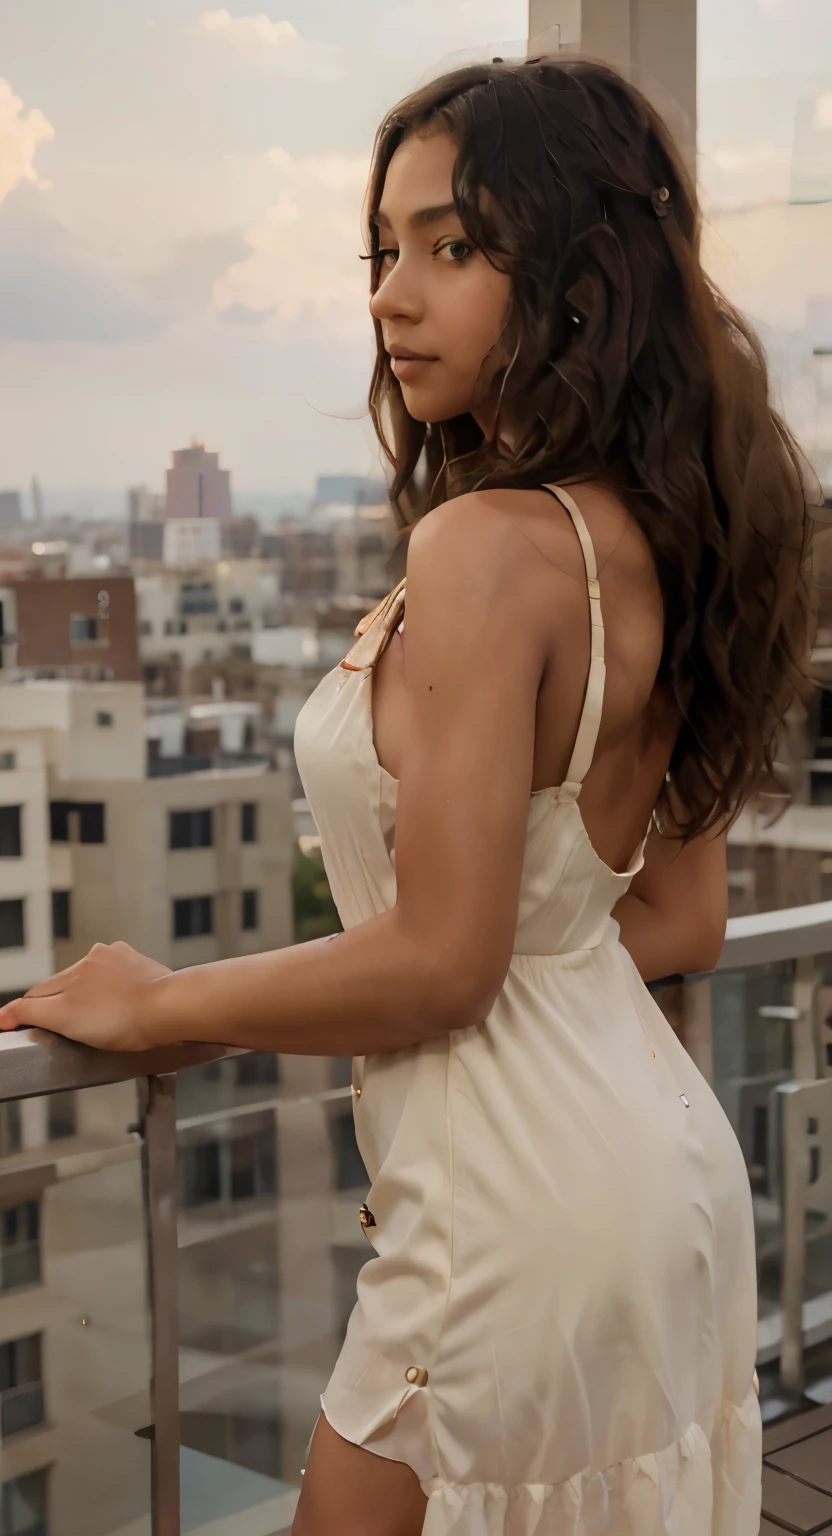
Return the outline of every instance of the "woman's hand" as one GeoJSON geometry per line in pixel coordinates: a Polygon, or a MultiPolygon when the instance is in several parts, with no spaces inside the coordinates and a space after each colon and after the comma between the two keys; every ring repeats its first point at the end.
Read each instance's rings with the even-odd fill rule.
{"type": "Polygon", "coordinates": [[[147,991],[153,982],[170,973],[169,968],[139,953],[120,940],[112,945],[96,944],[82,960],[31,989],[26,995],[0,1009],[0,1030],[7,1031],[20,1026],[43,1028],[99,1049],[123,1051],[139,1051],[160,1043],[152,1038],[145,1022],[147,991]]]}

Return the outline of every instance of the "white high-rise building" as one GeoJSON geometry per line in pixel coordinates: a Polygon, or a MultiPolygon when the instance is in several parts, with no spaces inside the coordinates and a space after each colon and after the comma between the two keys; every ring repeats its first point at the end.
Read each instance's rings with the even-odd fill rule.
{"type": "Polygon", "coordinates": [[[220,522],[217,518],[207,519],[176,519],[165,523],[163,532],[162,557],[165,565],[175,567],[190,567],[205,562],[218,562],[221,554],[220,522]]]}

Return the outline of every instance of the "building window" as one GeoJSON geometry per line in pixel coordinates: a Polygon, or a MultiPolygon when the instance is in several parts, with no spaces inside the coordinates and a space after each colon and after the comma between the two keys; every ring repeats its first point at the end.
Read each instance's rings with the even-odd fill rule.
{"type": "Polygon", "coordinates": [[[70,922],[70,892],[66,890],[58,890],[51,893],[52,903],[52,930],[54,939],[69,939],[71,935],[70,922]]]}
{"type": "Polygon", "coordinates": [[[274,1054],[262,1052],[248,1052],[233,1059],[236,1082],[238,1086],[251,1086],[258,1085],[277,1086],[279,1082],[278,1057],[274,1054]]]}
{"type": "Polygon", "coordinates": [[[106,645],[110,642],[101,632],[99,617],[80,614],[70,614],[70,645],[106,645]]]}
{"type": "Polygon", "coordinates": [[[102,844],[106,841],[105,832],[105,808],[102,803],[88,802],[82,802],[75,807],[79,813],[80,843],[85,844],[102,844]]]}
{"type": "Polygon", "coordinates": [[[4,1104],[0,1104],[0,1157],[8,1156],[20,1150],[22,1145],[22,1121],[19,1101],[10,1101],[4,1104]]]}
{"type": "Polygon", "coordinates": [[[21,807],[5,805],[0,807],[0,858],[20,858],[22,849],[21,836],[21,807]]]}
{"type": "Polygon", "coordinates": [[[79,839],[81,843],[104,843],[106,839],[105,807],[103,803],[87,802],[52,801],[50,805],[50,834],[52,842],[68,842],[70,838],[70,813],[77,812],[79,820],[79,839]]]}
{"type": "Polygon", "coordinates": [[[50,836],[52,842],[67,842],[69,838],[69,812],[72,807],[69,801],[51,801],[50,806],[50,836]]]}
{"type": "Polygon", "coordinates": [[[0,1291],[4,1291],[37,1284],[41,1277],[40,1251],[39,1210],[38,1201],[32,1200],[0,1210],[0,1291]]]}
{"type": "Polygon", "coordinates": [[[0,900],[0,949],[21,948],[25,946],[24,903],[22,899],[0,900]]]}
{"type": "Polygon", "coordinates": [[[0,753],[0,771],[16,771],[17,763],[16,753],[12,751],[4,751],[0,753]]]}
{"type": "Polygon", "coordinates": [[[44,1423],[44,1400],[41,1365],[41,1334],[32,1335],[0,1344],[0,1432],[3,1438],[44,1423]]]}
{"type": "Polygon", "coordinates": [[[246,843],[257,843],[257,806],[256,802],[241,803],[241,842],[246,843]]]}
{"type": "Polygon", "coordinates": [[[219,1140],[180,1144],[178,1154],[180,1208],[184,1210],[222,1202],[233,1202],[273,1196],[276,1191],[276,1148],[273,1116],[269,1113],[263,1117],[252,1117],[260,1122],[254,1130],[219,1140]]]}
{"type": "Polygon", "coordinates": [[[276,1154],[274,1127],[273,1123],[250,1135],[236,1137],[224,1145],[230,1154],[230,1189],[232,1201],[242,1200],[274,1195],[276,1191],[276,1154]]]}
{"type": "Polygon", "coordinates": [[[96,640],[98,636],[98,622],[96,618],[73,613],[70,617],[70,637],[71,643],[83,643],[96,640]]]}
{"type": "Polygon", "coordinates": [[[171,811],[169,821],[169,849],[183,849],[213,846],[213,816],[212,809],[206,809],[183,811],[171,811]]]}
{"type": "Polygon", "coordinates": [[[139,632],[141,636],[151,636],[153,633],[153,626],[152,621],[146,620],[141,620],[139,624],[139,632]]]}
{"type": "Polygon", "coordinates": [[[210,895],[196,897],[173,899],[173,938],[178,939],[209,935],[213,933],[213,899],[210,895]]]}
{"type": "Polygon", "coordinates": [[[65,1139],[75,1136],[77,1127],[77,1105],[75,1092],[70,1090],[49,1095],[47,1101],[47,1132],[49,1140],[65,1139]]]}
{"type": "Polygon", "coordinates": [[[244,600],[239,597],[232,597],[229,602],[229,610],[231,613],[240,614],[244,612],[245,608],[244,600]]]}
{"type": "Polygon", "coordinates": [[[4,1536],[48,1536],[47,1513],[48,1468],[42,1468],[0,1484],[0,1533],[4,1536]]]}
{"type": "Polygon", "coordinates": [[[241,894],[241,926],[244,931],[256,930],[259,926],[259,892],[255,890],[244,890],[241,894]]]}
{"type": "Polygon", "coordinates": [[[114,723],[114,718],[112,713],[108,711],[97,711],[95,719],[97,727],[112,727],[114,723]]]}
{"type": "Polygon", "coordinates": [[[180,613],[185,614],[215,614],[218,610],[218,603],[214,587],[209,583],[183,582],[180,589],[180,613]]]}
{"type": "Polygon", "coordinates": [[[182,1210],[201,1206],[219,1201],[221,1189],[220,1180],[220,1145],[216,1141],[180,1146],[177,1156],[179,1180],[179,1205],[182,1210]]]}

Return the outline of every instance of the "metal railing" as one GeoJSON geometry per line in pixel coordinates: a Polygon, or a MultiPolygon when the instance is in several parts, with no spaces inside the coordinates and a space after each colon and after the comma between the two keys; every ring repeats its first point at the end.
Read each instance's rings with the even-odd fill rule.
{"type": "MultiPolygon", "coordinates": [[[[829,1221],[832,1210],[832,1037],[825,1039],[821,1002],[824,974],[815,957],[832,954],[832,902],[731,920],[716,974],[682,979],[681,1035],[704,1075],[713,1081],[712,989],[721,975],[789,962],[790,1000],[759,1012],[782,1021],[792,1040],[792,1078],[773,1087],[779,1142],[777,1176],[783,1222],[780,1355],[782,1380],[796,1392],[802,1387],[804,1344],[807,1332],[804,1303],[807,1222],[829,1221]]],[[[0,1103],[137,1080],[141,1119],[132,1129],[141,1134],[144,1210],[151,1326],[151,1521],[153,1536],[180,1536],[179,1454],[180,1450],[177,1277],[178,1243],[176,1077],[181,1070],[241,1053],[215,1046],[165,1048],[144,1053],[97,1052],[40,1031],[24,1030],[0,1036],[0,1103]]],[[[258,1113],[275,1100],[266,1089],[255,1101],[224,1110],[224,1117],[258,1113]]],[[[335,1089],[318,1098],[349,1098],[349,1089],[335,1089]]],[[[199,1116],[186,1118],[179,1127],[198,1124],[199,1116]]]]}

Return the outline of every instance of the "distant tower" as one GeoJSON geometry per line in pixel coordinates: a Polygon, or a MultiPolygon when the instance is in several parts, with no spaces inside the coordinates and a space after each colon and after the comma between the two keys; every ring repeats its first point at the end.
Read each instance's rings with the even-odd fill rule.
{"type": "Polygon", "coordinates": [[[219,467],[218,454],[207,451],[204,445],[194,442],[189,448],[174,451],[172,467],[167,470],[166,519],[211,519],[226,521],[232,517],[230,472],[219,467]]]}
{"type": "Polygon", "coordinates": [[[38,528],[42,528],[44,521],[44,515],[42,491],[37,477],[33,475],[31,483],[31,494],[33,521],[38,528]]]}

